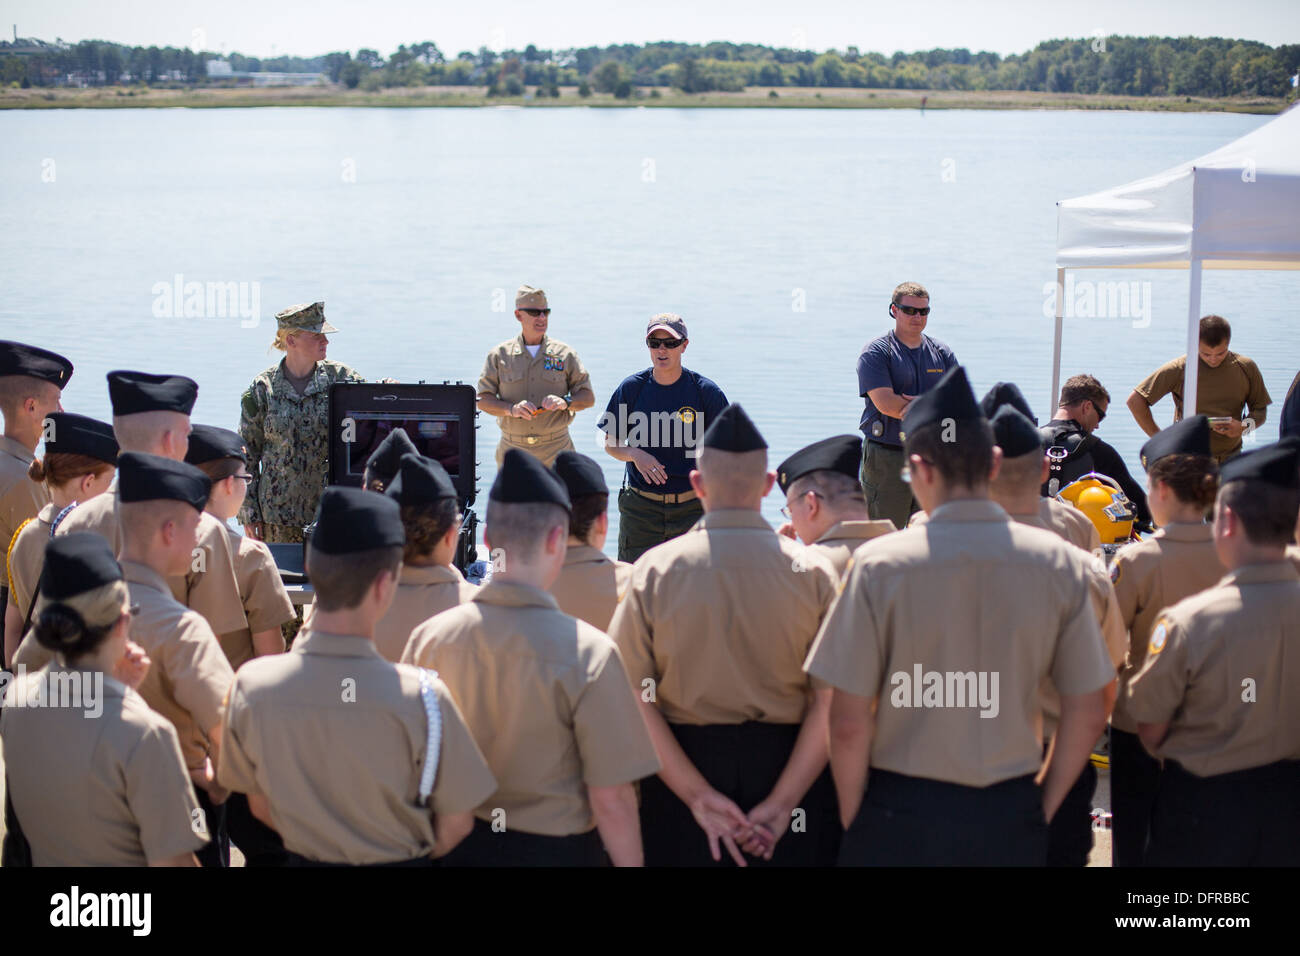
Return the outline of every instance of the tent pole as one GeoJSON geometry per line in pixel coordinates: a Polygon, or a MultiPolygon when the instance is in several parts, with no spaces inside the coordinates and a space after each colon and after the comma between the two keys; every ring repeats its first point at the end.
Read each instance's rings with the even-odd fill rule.
{"type": "Polygon", "coordinates": [[[1189,261],[1189,289],[1188,312],[1187,351],[1183,398],[1184,417],[1190,417],[1197,414],[1197,398],[1199,363],[1199,323],[1201,306],[1202,260],[1194,257],[1189,261]]]}
{"type": "Polygon", "coordinates": [[[1063,328],[1064,285],[1065,273],[1065,268],[1058,268],[1057,272],[1055,296],[1055,322],[1053,352],[1053,363],[1052,384],[1049,396],[1049,411],[1044,421],[1050,420],[1054,414],[1059,395],[1063,328]]]}

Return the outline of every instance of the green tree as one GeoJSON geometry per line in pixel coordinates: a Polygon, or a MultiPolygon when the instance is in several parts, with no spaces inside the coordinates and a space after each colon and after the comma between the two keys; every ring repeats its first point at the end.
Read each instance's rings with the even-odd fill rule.
{"type": "Polygon", "coordinates": [[[618,85],[623,79],[623,71],[621,66],[618,62],[611,60],[599,65],[591,74],[591,84],[597,92],[606,93],[614,93],[618,85]]]}
{"type": "Polygon", "coordinates": [[[580,97],[587,98],[593,94],[590,86],[586,80],[582,80],[578,87],[578,94],[580,97]]]}

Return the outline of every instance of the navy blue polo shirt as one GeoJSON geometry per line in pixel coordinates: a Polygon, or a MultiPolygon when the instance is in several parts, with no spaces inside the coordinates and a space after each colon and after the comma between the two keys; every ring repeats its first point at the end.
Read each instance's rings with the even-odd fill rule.
{"type": "Polygon", "coordinates": [[[896,393],[914,396],[922,394],[934,386],[946,371],[959,363],[948,346],[923,333],[920,347],[913,349],[902,343],[892,331],[868,343],[859,356],[857,367],[860,395],[864,398],[865,406],[859,426],[869,440],[897,447],[902,445],[899,435],[901,421],[879,411],[868,396],[869,390],[886,386],[896,393]]]}
{"type": "Polygon", "coordinates": [[[704,431],[730,402],[714,382],[685,368],[673,385],[663,386],[653,380],[653,369],[648,368],[624,379],[612,395],[597,427],[615,436],[619,443],[643,448],[662,463],[667,474],[666,484],[654,485],[645,481],[633,463],[625,463],[628,485],[660,494],[677,494],[691,490],[688,473],[696,467],[695,453],[701,445],[704,431]]]}

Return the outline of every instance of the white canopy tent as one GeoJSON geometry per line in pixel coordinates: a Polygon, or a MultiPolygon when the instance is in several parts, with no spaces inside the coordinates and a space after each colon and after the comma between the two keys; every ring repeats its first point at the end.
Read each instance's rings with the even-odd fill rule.
{"type": "Polygon", "coordinates": [[[1057,276],[1051,402],[1059,399],[1066,269],[1105,268],[1189,269],[1187,372],[1184,385],[1186,415],[1194,414],[1197,394],[1201,269],[1300,269],[1300,107],[1294,107],[1250,133],[1206,155],[1147,178],[1085,196],[1058,202],[1057,276]]]}

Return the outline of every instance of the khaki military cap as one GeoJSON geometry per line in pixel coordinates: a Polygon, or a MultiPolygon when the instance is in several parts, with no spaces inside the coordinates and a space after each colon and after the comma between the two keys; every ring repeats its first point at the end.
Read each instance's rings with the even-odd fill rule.
{"type": "Polygon", "coordinates": [[[529,308],[544,309],[549,307],[545,292],[527,285],[521,285],[516,294],[515,309],[525,309],[529,308]]]}
{"type": "Polygon", "coordinates": [[[320,333],[331,333],[339,331],[325,319],[323,302],[293,305],[277,313],[276,318],[279,328],[295,331],[308,331],[320,333]]]}

